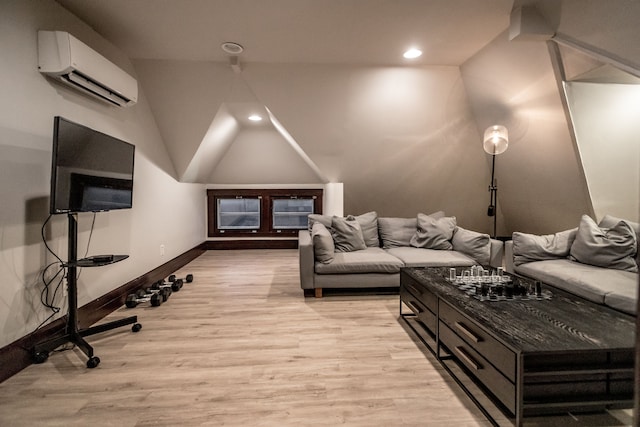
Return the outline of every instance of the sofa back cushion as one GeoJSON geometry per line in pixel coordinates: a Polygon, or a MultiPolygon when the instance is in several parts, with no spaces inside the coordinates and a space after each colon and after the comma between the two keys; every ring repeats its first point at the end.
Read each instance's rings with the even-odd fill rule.
{"type": "Polygon", "coordinates": [[[453,246],[451,242],[456,225],[456,217],[446,217],[436,218],[420,213],[417,217],[417,229],[410,241],[410,245],[417,248],[433,249],[438,250],[451,250],[453,246]]]}
{"type": "Polygon", "coordinates": [[[333,217],[329,215],[315,214],[309,214],[308,217],[308,227],[309,231],[312,231],[313,227],[313,226],[316,222],[320,222],[322,224],[328,229],[330,229],[332,224],[332,219],[333,217]]]}
{"type": "Polygon", "coordinates": [[[568,257],[578,229],[574,228],[553,234],[545,235],[537,235],[518,232],[514,232],[512,236],[514,265],[518,266],[529,262],[564,258],[568,257]]]}
{"type": "Polygon", "coordinates": [[[635,259],[637,248],[636,234],[632,227],[627,221],[621,220],[609,228],[602,228],[597,225],[594,220],[587,215],[583,215],[578,230],[575,240],[571,247],[570,253],[571,259],[585,264],[634,272],[639,271],[635,259]]]}
{"type": "Polygon", "coordinates": [[[404,218],[382,217],[378,219],[379,236],[382,242],[383,248],[388,249],[396,247],[410,246],[410,241],[417,229],[417,218],[404,218]]]}
{"type": "Polygon", "coordinates": [[[474,259],[481,265],[486,266],[490,265],[491,255],[491,240],[489,235],[465,229],[459,226],[455,228],[451,242],[454,251],[460,252],[474,259]]]}
{"type": "MultiPolygon", "coordinates": [[[[378,229],[380,238],[382,242],[383,248],[388,249],[396,247],[409,247],[411,239],[415,234],[417,229],[417,218],[378,217],[378,229]]],[[[443,211],[439,211],[429,215],[430,216],[436,218],[444,217],[445,215],[443,211]]]]}
{"type": "Polygon", "coordinates": [[[362,232],[363,238],[367,247],[379,247],[380,243],[378,233],[378,217],[377,212],[374,211],[363,214],[354,217],[360,225],[362,232]]]}
{"type": "Polygon", "coordinates": [[[637,239],[640,235],[640,224],[636,222],[631,221],[620,218],[607,214],[602,219],[598,224],[599,227],[604,228],[610,228],[614,226],[621,221],[627,222],[634,230],[636,234],[637,239]]]}

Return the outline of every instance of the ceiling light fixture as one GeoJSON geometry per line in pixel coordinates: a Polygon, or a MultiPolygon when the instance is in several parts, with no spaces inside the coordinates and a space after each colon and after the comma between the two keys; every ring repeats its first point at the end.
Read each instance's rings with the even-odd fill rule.
{"type": "Polygon", "coordinates": [[[422,55],[422,51],[416,48],[411,48],[404,52],[403,56],[407,59],[414,59],[419,57],[422,55]]]}
{"type": "Polygon", "coordinates": [[[231,55],[237,55],[243,52],[244,49],[243,46],[237,43],[233,42],[225,42],[221,44],[221,49],[225,52],[231,55]]]}
{"type": "Polygon", "coordinates": [[[249,115],[248,119],[255,122],[263,120],[262,119],[262,117],[260,115],[254,114],[250,116],[249,115]]]}

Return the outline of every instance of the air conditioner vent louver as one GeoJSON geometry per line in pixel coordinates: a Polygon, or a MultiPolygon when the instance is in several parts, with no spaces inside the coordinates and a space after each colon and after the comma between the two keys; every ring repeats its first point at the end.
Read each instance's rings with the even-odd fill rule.
{"type": "Polygon", "coordinates": [[[129,106],[137,103],[138,90],[137,81],[124,71],[95,51],[68,33],[59,31],[38,31],[38,40],[39,71],[47,75],[95,97],[116,106],[129,106]]]}

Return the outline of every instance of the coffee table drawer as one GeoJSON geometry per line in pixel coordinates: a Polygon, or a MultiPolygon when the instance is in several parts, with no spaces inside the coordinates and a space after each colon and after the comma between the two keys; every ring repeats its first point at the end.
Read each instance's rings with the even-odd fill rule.
{"type": "Polygon", "coordinates": [[[422,303],[421,299],[417,297],[410,292],[403,286],[400,291],[401,295],[401,299],[404,304],[409,307],[416,316],[417,319],[422,323],[435,335],[436,332],[437,318],[436,314],[429,309],[422,303]]]}
{"type": "Polygon", "coordinates": [[[424,306],[434,313],[437,313],[438,299],[436,295],[427,289],[426,290],[425,286],[408,276],[401,273],[401,287],[404,287],[416,297],[417,297],[424,306]]]}
{"type": "Polygon", "coordinates": [[[467,318],[447,303],[441,302],[439,316],[440,320],[447,324],[457,335],[492,364],[508,378],[515,383],[516,377],[516,354],[494,338],[480,326],[473,321],[467,318]]]}
{"type": "Polygon", "coordinates": [[[463,365],[487,388],[504,404],[506,408],[515,414],[515,385],[510,381],[495,368],[483,357],[464,341],[445,324],[440,321],[439,336],[440,342],[446,346],[454,357],[463,365]]]}

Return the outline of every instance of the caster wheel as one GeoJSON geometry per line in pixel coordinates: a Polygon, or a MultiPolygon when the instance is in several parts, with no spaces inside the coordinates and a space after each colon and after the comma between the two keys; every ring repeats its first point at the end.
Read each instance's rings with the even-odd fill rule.
{"type": "Polygon", "coordinates": [[[138,332],[142,329],[142,325],[139,323],[134,323],[132,327],[132,332],[138,332]]]}
{"type": "Polygon", "coordinates": [[[193,278],[193,274],[187,274],[186,277],[186,282],[189,283],[193,282],[194,276],[193,278]]]}
{"type": "Polygon", "coordinates": [[[46,351],[44,351],[42,352],[34,353],[33,358],[34,363],[39,364],[43,363],[48,359],[49,355],[50,354],[46,351]]]}
{"type": "Polygon", "coordinates": [[[98,366],[100,362],[100,358],[96,356],[89,358],[86,364],[87,368],[88,368],[92,369],[98,366]]]}

